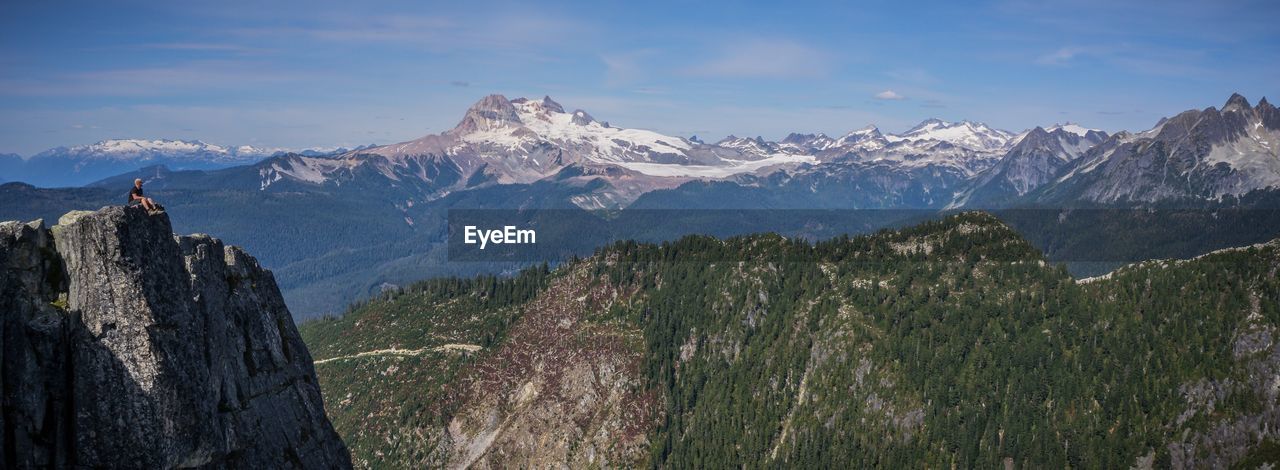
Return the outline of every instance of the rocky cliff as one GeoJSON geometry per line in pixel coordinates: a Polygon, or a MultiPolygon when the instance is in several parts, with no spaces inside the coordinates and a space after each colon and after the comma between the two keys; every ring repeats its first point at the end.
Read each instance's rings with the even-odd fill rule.
{"type": "Polygon", "coordinates": [[[164,468],[349,468],[348,451],[326,417],[310,354],[302,342],[272,276],[247,253],[205,235],[174,236],[167,215],[148,216],[141,210],[109,207],[96,212],[70,212],[50,230],[41,221],[0,223],[0,390],[4,398],[0,424],[0,458],[5,468],[68,466],[164,468]]]}

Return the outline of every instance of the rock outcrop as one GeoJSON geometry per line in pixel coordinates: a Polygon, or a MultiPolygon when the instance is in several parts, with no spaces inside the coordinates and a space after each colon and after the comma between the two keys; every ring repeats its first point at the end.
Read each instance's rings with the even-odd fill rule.
{"type": "Polygon", "coordinates": [[[174,236],[167,215],[148,216],[140,210],[111,206],[96,212],[71,212],[50,230],[41,221],[0,223],[0,387],[4,399],[0,422],[0,460],[5,468],[82,466],[116,468],[350,468],[349,453],[326,417],[311,358],[271,275],[252,256],[206,235],[174,236]]]}

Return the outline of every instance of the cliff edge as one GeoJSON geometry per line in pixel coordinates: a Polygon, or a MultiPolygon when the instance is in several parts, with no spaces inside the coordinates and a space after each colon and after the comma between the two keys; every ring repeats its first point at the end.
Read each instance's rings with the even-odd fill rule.
{"type": "Polygon", "coordinates": [[[0,393],[4,397],[0,419],[0,462],[4,468],[85,466],[117,468],[350,468],[350,454],[326,417],[310,354],[302,341],[271,273],[245,252],[206,235],[174,236],[167,215],[148,216],[141,210],[111,206],[95,212],[72,212],[50,230],[41,222],[0,222],[0,393]]]}

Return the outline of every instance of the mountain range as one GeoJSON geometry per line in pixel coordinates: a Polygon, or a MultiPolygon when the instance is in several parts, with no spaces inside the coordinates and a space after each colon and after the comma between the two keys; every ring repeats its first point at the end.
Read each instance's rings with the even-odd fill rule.
{"type": "Polygon", "coordinates": [[[347,174],[362,171],[375,172],[392,181],[409,181],[427,196],[492,184],[519,184],[550,180],[570,183],[600,179],[608,183],[572,201],[584,209],[616,209],[625,207],[641,195],[658,189],[669,189],[693,180],[720,180],[779,172],[800,173],[842,161],[877,162],[905,169],[930,168],[949,173],[955,181],[964,180],[993,165],[1019,136],[978,123],[928,120],[900,135],[882,134],[874,125],[834,139],[821,134],[793,134],[780,142],[730,136],[714,144],[642,130],[619,128],[597,120],[583,110],[568,111],[549,97],[537,100],[489,95],[472,106],[454,129],[410,141],[354,151],[335,158],[298,158],[262,172],[264,186],[285,179],[323,185],[329,181],[343,181],[347,174]],[[423,188],[416,181],[428,181],[432,184],[423,188]]]}
{"type": "Polygon", "coordinates": [[[572,202],[586,209],[624,209],[643,194],[696,181],[723,180],[743,186],[760,185],[762,180],[934,179],[920,186],[874,185],[883,206],[974,207],[1031,201],[1051,203],[1092,202],[1152,203],[1173,199],[1215,199],[1280,185],[1280,158],[1276,157],[1278,111],[1264,98],[1254,107],[1241,95],[1233,95],[1222,109],[1191,110],[1164,120],[1148,131],[1109,133],[1072,124],[1038,127],[1016,134],[971,121],[949,122],[931,118],[900,134],[886,134],[871,125],[834,138],[821,134],[793,133],[779,141],[731,136],[713,144],[644,130],[617,128],[581,110],[568,111],[549,97],[537,100],[489,95],[472,106],[453,129],[406,142],[346,150],[297,152],[168,140],[112,140],[90,145],[52,149],[26,159],[0,155],[4,179],[39,185],[49,179],[31,173],[58,173],[62,183],[159,164],[170,170],[207,170],[238,166],[257,170],[260,191],[283,180],[312,185],[339,184],[363,174],[409,189],[407,198],[432,198],[449,192],[496,184],[522,184],[551,180],[569,184],[601,179],[609,183],[572,202]],[[1133,178],[1161,183],[1131,185],[1133,178]]]}
{"type": "Polygon", "coordinates": [[[1081,200],[1103,203],[1126,203],[1181,199],[1211,200],[1229,196],[1240,196],[1255,190],[1280,187],[1280,112],[1264,98],[1252,107],[1244,97],[1236,94],[1220,109],[1191,110],[1163,120],[1152,129],[1138,133],[1122,133],[1091,149],[1080,158],[1067,165],[1036,196],[1037,201],[1062,202],[1081,200]]]}
{"type": "Polygon", "coordinates": [[[293,153],[311,156],[319,156],[348,152],[346,148],[293,151],[277,148],[264,148],[247,145],[225,146],[198,141],[159,139],[111,139],[92,144],[53,148],[25,158],[15,154],[0,154],[0,181],[20,181],[39,186],[50,187],[80,186],[127,171],[150,166],[162,165],[174,169],[217,169],[249,164],[271,156],[293,153]]]}
{"type": "MultiPolygon", "coordinates": [[[[413,140],[326,155],[285,153],[242,165],[211,169],[184,169],[163,164],[139,168],[77,188],[46,189],[16,182],[0,185],[0,219],[55,218],[66,211],[121,203],[134,178],[145,178],[148,192],[168,206],[176,229],[217,234],[256,253],[275,272],[289,305],[302,317],[334,311],[349,302],[431,275],[494,272],[518,268],[513,264],[451,263],[446,252],[447,216],[453,209],[558,209],[597,213],[642,209],[696,209],[670,212],[666,220],[645,228],[651,239],[671,238],[729,221],[742,232],[777,231],[802,237],[830,237],[847,224],[827,219],[801,223],[768,215],[738,215],[708,210],[796,210],[858,211],[890,209],[916,212],[860,225],[865,231],[961,209],[993,209],[1054,260],[1130,261],[1155,257],[1186,257],[1217,248],[1268,240],[1280,234],[1280,223],[1268,210],[1280,207],[1280,117],[1264,98],[1255,105],[1234,94],[1221,109],[1190,110],[1164,120],[1148,131],[1110,133],[1067,123],[1012,133],[974,122],[927,120],[901,134],[887,134],[870,125],[838,137],[795,132],[778,141],[731,136],[715,143],[614,126],[581,110],[568,111],[549,97],[537,100],[490,95],[473,105],[453,129],[413,140]],[[1131,209],[1166,211],[1149,215],[1131,209]]],[[[1092,269],[1103,270],[1117,266],[1109,262],[1092,269]]]]}
{"type": "MultiPolygon", "coordinates": [[[[1162,121],[1155,128],[1137,133],[1121,132],[1115,135],[1073,124],[1039,127],[1017,134],[968,121],[951,123],[931,118],[901,134],[885,134],[872,125],[833,139],[822,134],[791,134],[780,141],[730,136],[714,144],[642,130],[617,128],[581,110],[569,112],[549,97],[537,100],[490,95],[473,105],[454,129],[415,140],[353,151],[331,158],[316,157],[288,158],[260,170],[263,188],[283,179],[319,185],[348,180],[351,174],[370,173],[415,190],[411,197],[428,198],[480,186],[555,181],[572,185],[600,179],[606,183],[571,201],[584,209],[625,209],[646,193],[709,181],[727,181],[740,186],[764,186],[791,181],[810,182],[810,196],[821,193],[822,182],[863,182],[863,196],[847,207],[976,207],[1022,203],[1153,203],[1183,199],[1212,200],[1280,186],[1280,164],[1272,145],[1277,138],[1276,109],[1264,99],[1254,106],[1235,94],[1222,109],[1192,110],[1162,121]],[[1132,184],[1132,178],[1164,181],[1147,188],[1132,184]],[[1171,185],[1170,176],[1187,183],[1171,185]]],[[[795,205],[809,208],[812,201],[802,200],[795,205]]]]}

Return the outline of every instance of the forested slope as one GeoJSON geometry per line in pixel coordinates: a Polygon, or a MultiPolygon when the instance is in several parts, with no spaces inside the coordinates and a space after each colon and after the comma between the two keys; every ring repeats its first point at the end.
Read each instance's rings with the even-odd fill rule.
{"type": "Polygon", "coordinates": [[[1218,252],[1189,261],[1152,261],[1126,267],[1103,279],[1075,280],[989,214],[968,213],[898,231],[810,244],[767,234],[727,239],[692,237],[661,245],[621,243],[552,271],[534,268],[513,279],[431,280],[356,307],[342,317],[303,324],[335,425],[350,445],[358,465],[603,465],[801,467],[921,466],[1124,467],[1135,465],[1218,467],[1275,460],[1280,352],[1274,327],[1280,322],[1280,245],[1274,243],[1218,252]]]}

